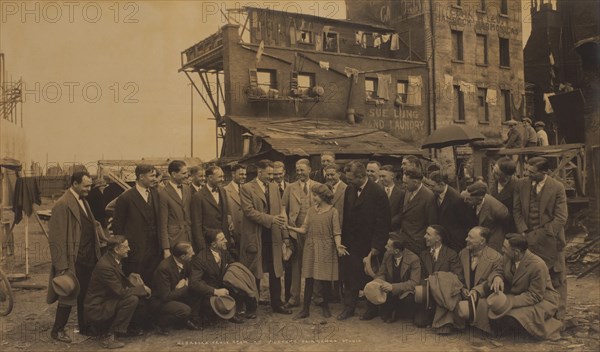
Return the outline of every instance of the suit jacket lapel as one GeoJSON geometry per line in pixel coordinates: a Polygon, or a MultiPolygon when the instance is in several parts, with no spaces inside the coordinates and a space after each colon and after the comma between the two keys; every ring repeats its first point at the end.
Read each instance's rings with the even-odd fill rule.
{"type": "MultiPolygon", "coordinates": [[[[142,215],[146,220],[150,220],[147,217],[147,212],[143,210],[147,206],[147,202],[143,199],[142,195],[138,192],[136,188],[135,187],[131,189],[133,202],[138,209],[142,215]]],[[[152,192],[152,189],[151,192],[153,207],[155,203],[158,203],[158,200],[152,192]]]]}
{"type": "Polygon", "coordinates": [[[267,205],[267,201],[264,193],[258,182],[261,182],[257,179],[256,179],[252,181],[251,182],[251,186],[253,190],[259,197],[263,202],[265,206],[267,205]]]}
{"type": "Polygon", "coordinates": [[[530,197],[531,187],[531,183],[528,178],[524,178],[522,182],[524,183],[522,188],[521,186],[521,195],[520,193],[521,199],[520,197],[522,204],[522,210],[525,214],[524,219],[527,223],[529,217],[530,197]]]}
{"type": "Polygon", "coordinates": [[[219,205],[216,202],[213,195],[212,194],[211,190],[208,189],[208,187],[204,187],[199,191],[202,192],[204,196],[212,206],[214,206],[217,210],[219,209],[219,205]]]}
{"type": "MultiPolygon", "coordinates": [[[[465,284],[466,286],[470,285],[470,273],[471,275],[470,264],[469,251],[467,250],[463,250],[465,251],[461,251],[461,263],[463,267],[463,271],[465,279],[465,284]]],[[[470,290],[473,287],[469,287],[470,290]]]]}
{"type": "Polygon", "coordinates": [[[235,186],[231,183],[224,188],[226,191],[235,202],[239,205],[241,205],[241,201],[240,197],[239,192],[236,191],[235,186]]]}
{"type": "Polygon", "coordinates": [[[67,195],[67,203],[69,208],[73,214],[79,224],[81,224],[81,220],[80,215],[81,211],[80,210],[80,206],[77,199],[75,197],[69,189],[68,191],[67,189],[68,194],[67,195]]]}
{"type": "Polygon", "coordinates": [[[485,201],[486,200],[482,205],[479,213],[477,217],[478,219],[478,223],[480,226],[487,217],[490,210],[489,207],[489,200],[485,199],[488,197],[484,197],[485,201]]]}
{"type": "Polygon", "coordinates": [[[550,176],[547,176],[546,181],[539,195],[539,209],[540,215],[542,214],[546,207],[551,193],[551,189],[549,192],[548,188],[552,188],[552,186],[550,176]]]}
{"type": "Polygon", "coordinates": [[[491,265],[490,261],[486,258],[488,258],[488,252],[487,254],[486,249],[485,247],[479,256],[479,257],[477,265],[475,272],[475,276],[474,280],[475,284],[477,284],[481,278],[482,274],[486,271],[487,271],[488,266],[491,265]]]}
{"type": "MultiPolygon", "coordinates": [[[[165,188],[166,191],[168,195],[172,198],[179,204],[183,206],[183,199],[180,197],[179,196],[177,192],[170,183],[168,183],[165,188]]],[[[183,188],[182,190],[182,196],[183,194],[183,188]]]]}
{"type": "Polygon", "coordinates": [[[292,188],[290,190],[292,195],[297,199],[298,203],[302,203],[302,199],[301,201],[303,191],[302,187],[301,187],[299,182],[294,182],[288,187],[292,188]]]}

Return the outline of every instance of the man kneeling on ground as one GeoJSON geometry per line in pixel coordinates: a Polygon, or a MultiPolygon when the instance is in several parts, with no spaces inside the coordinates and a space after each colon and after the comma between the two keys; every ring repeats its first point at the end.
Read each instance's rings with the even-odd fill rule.
{"type": "MultiPolygon", "coordinates": [[[[246,307],[246,312],[244,316],[249,319],[255,319],[257,306],[256,299],[251,297],[243,290],[223,281],[223,278],[233,260],[228,250],[228,243],[223,231],[209,229],[206,233],[206,240],[208,247],[200,251],[195,257],[192,262],[192,271],[190,279],[190,288],[193,292],[202,295],[202,305],[205,322],[211,310],[210,299],[213,296],[221,297],[226,296],[230,296],[235,299],[238,310],[228,321],[235,323],[243,323],[242,314],[238,314],[243,303],[246,307]]],[[[253,283],[251,279],[249,283],[253,283]]]]}

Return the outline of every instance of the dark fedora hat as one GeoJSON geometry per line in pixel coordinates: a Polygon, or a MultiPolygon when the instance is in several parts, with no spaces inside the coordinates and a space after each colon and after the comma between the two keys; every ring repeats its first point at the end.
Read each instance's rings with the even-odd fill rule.
{"type": "Polygon", "coordinates": [[[52,286],[55,293],[60,296],[65,297],[71,296],[75,292],[79,292],[79,282],[74,274],[70,271],[66,271],[64,275],[57,276],[52,279],[52,286]]]}

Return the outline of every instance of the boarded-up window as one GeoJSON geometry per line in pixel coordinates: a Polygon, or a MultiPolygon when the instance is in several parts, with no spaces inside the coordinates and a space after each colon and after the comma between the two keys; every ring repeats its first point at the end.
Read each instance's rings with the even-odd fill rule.
{"type": "Polygon", "coordinates": [[[458,31],[452,30],[452,36],[453,54],[453,58],[454,60],[463,61],[463,33],[462,31],[458,31]]]}
{"type": "Polygon", "coordinates": [[[477,34],[476,53],[477,57],[476,58],[476,63],[482,65],[487,65],[488,63],[487,42],[487,35],[477,34]]]}
{"type": "Polygon", "coordinates": [[[478,117],[479,121],[484,122],[489,122],[489,114],[488,103],[486,102],[487,90],[488,89],[482,88],[478,88],[478,94],[477,98],[478,104],[478,117]]]}
{"type": "Polygon", "coordinates": [[[454,91],[453,98],[454,107],[453,112],[453,119],[456,121],[465,121],[464,98],[464,94],[461,90],[459,85],[454,85],[453,88],[453,93],[454,91]]]}
{"type": "Polygon", "coordinates": [[[509,43],[509,39],[505,38],[499,38],[499,48],[500,62],[500,66],[505,67],[510,67],[510,56],[509,43]]]}

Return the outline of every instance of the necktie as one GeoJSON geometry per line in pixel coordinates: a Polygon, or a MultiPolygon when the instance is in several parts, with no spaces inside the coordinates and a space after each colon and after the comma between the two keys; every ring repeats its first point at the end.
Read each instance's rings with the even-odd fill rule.
{"type": "Polygon", "coordinates": [[[430,250],[433,261],[434,262],[436,262],[437,259],[435,253],[435,249],[433,248],[430,250]]]}
{"type": "Polygon", "coordinates": [[[215,186],[212,190],[213,193],[218,193],[218,188],[216,187],[215,186]]]}
{"type": "Polygon", "coordinates": [[[308,194],[307,182],[304,182],[303,186],[303,190],[305,194],[305,195],[309,195],[308,194]]]}
{"type": "Polygon", "coordinates": [[[440,196],[438,196],[438,205],[441,205],[443,201],[443,198],[440,196]]]}
{"type": "Polygon", "coordinates": [[[279,188],[280,196],[283,197],[284,189],[283,182],[279,184],[279,188]]]}
{"type": "Polygon", "coordinates": [[[391,187],[386,187],[386,192],[389,199],[391,196],[391,189],[392,191],[391,187]]]}
{"type": "Polygon", "coordinates": [[[181,190],[182,190],[182,185],[180,184],[176,186],[178,187],[177,188],[181,190]]]}
{"type": "Polygon", "coordinates": [[[151,193],[149,189],[146,189],[147,199],[147,203],[148,205],[152,205],[152,198],[151,193]]]}
{"type": "Polygon", "coordinates": [[[516,271],[517,267],[516,268],[516,264],[514,261],[511,266],[511,274],[512,272],[513,276],[516,271]]]}
{"type": "Polygon", "coordinates": [[[265,182],[264,185],[265,190],[266,206],[266,212],[269,213],[270,213],[270,199],[269,184],[265,182]]]}
{"type": "Polygon", "coordinates": [[[363,188],[364,187],[359,187],[357,191],[357,196],[359,197],[362,192],[363,188]]]}
{"type": "Polygon", "coordinates": [[[478,264],[478,256],[472,256],[471,261],[471,270],[474,271],[475,271],[478,264]]]}
{"type": "Polygon", "coordinates": [[[179,190],[178,194],[182,200],[183,198],[182,185],[180,184],[178,185],[177,186],[178,191],[179,190]]]}
{"type": "Polygon", "coordinates": [[[539,194],[538,193],[538,182],[536,181],[537,182],[533,182],[532,187],[532,189],[535,195],[539,194]]]}

